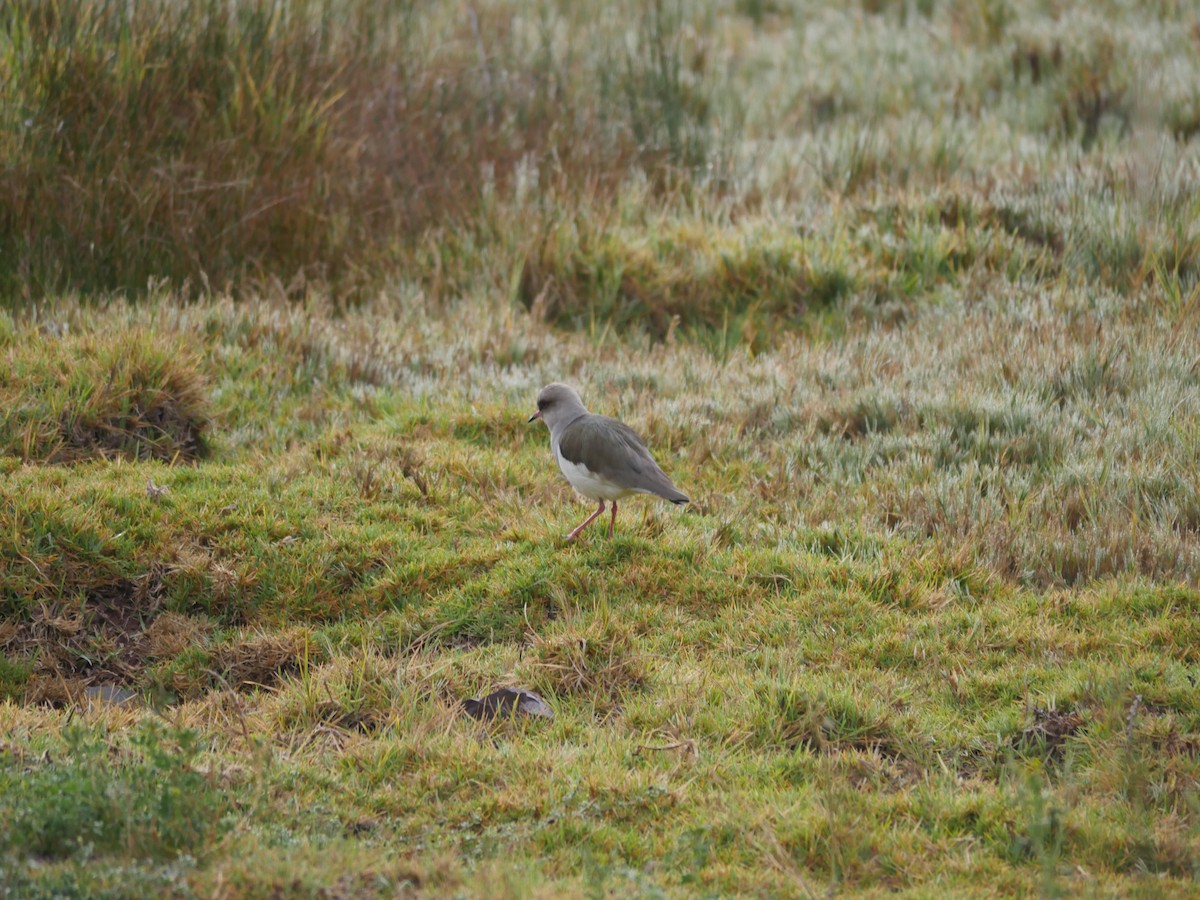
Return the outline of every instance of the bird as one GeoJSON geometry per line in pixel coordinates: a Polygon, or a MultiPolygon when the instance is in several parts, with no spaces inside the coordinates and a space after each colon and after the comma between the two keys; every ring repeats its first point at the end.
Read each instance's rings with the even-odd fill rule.
{"type": "Polygon", "coordinates": [[[565,537],[568,542],[572,541],[589,525],[605,512],[605,500],[611,501],[611,516],[608,535],[613,536],[619,500],[634,494],[652,494],[678,505],[689,503],[689,498],[678,490],[652,457],[643,440],[634,430],[617,419],[589,413],[577,392],[567,384],[553,383],[541,388],[536,399],[537,410],[529,417],[528,422],[540,419],[549,427],[553,453],[564,476],[580,495],[599,502],[597,509],[565,537]]]}

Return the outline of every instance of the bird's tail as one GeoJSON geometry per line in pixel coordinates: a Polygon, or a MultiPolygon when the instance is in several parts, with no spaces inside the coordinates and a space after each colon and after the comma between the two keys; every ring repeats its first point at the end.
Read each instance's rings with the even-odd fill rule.
{"type": "Polygon", "coordinates": [[[644,485],[641,489],[648,493],[656,495],[674,504],[681,505],[689,502],[689,498],[677,489],[670,479],[656,464],[650,471],[644,473],[645,480],[644,485]]]}

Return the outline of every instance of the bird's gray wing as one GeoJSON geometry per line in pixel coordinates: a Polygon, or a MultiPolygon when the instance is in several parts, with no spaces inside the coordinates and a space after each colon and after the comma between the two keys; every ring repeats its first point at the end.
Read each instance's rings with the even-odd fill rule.
{"type": "Polygon", "coordinates": [[[600,477],[623,488],[650,492],[676,503],[686,502],[687,498],[678,491],[653,458],[641,438],[633,429],[616,419],[589,414],[570,424],[561,435],[559,449],[565,459],[583,466],[600,477]]]}

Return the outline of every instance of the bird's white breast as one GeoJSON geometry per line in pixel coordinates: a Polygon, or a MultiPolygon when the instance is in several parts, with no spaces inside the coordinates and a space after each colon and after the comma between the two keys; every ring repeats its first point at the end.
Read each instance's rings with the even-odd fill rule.
{"type": "Polygon", "coordinates": [[[554,445],[555,456],[561,471],[575,490],[585,497],[592,499],[603,499],[614,501],[638,492],[630,489],[620,487],[592,472],[584,465],[570,461],[564,458],[558,445],[554,445]]]}

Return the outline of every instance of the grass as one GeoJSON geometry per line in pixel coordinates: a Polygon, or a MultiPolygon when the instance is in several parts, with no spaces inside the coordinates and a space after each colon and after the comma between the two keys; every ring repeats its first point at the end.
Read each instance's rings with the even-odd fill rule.
{"type": "Polygon", "coordinates": [[[51,344],[24,344],[13,337],[3,349],[5,374],[0,377],[0,403],[4,403],[4,421],[0,428],[6,442],[0,452],[27,460],[56,464],[95,458],[159,459],[169,462],[197,459],[206,455],[207,400],[203,382],[183,347],[174,347],[157,336],[134,332],[102,345],[65,336],[51,344]]]}
{"type": "Polygon", "coordinates": [[[80,859],[117,853],[139,860],[171,859],[212,842],[219,834],[219,820],[229,800],[215,789],[211,779],[192,765],[201,749],[194,733],[181,731],[168,735],[152,721],[132,734],[127,757],[114,766],[108,759],[109,748],[105,740],[78,727],[63,731],[63,757],[28,771],[20,771],[17,759],[5,759],[5,831],[2,841],[5,850],[48,860],[80,859]]]}
{"type": "Polygon", "coordinates": [[[610,186],[637,160],[668,179],[668,169],[701,167],[711,160],[707,84],[684,61],[681,4],[659,3],[635,18],[634,48],[624,47],[624,20],[609,22],[603,43],[581,49],[580,14],[541,9],[418,7],[355,1],[271,0],[249,4],[202,0],[134,7],[105,0],[59,3],[15,2],[0,15],[0,95],[4,108],[0,185],[5,211],[0,220],[0,295],[11,303],[28,303],[57,290],[144,292],[149,281],[165,278],[196,291],[230,288],[302,296],[310,282],[333,286],[347,302],[379,286],[372,269],[409,264],[432,227],[476,232],[491,192],[509,189],[533,168],[546,167],[548,187],[573,178],[610,186]],[[600,99],[589,86],[600,79],[600,99]]]}
{"type": "Polygon", "coordinates": [[[1182,7],[902,4],[663,3],[584,15],[562,5],[437,4],[376,14],[374,4],[107,4],[81,1],[0,12],[0,116],[11,116],[0,140],[0,221],[0,749],[0,889],[17,896],[762,895],[1191,896],[1200,877],[1200,439],[1200,235],[1196,230],[1193,21],[1182,7]],[[577,385],[591,409],[630,421],[693,503],[681,510],[634,499],[623,505],[615,536],[561,537],[589,511],[555,472],[544,427],[527,421],[538,386],[561,379],[577,385]],[[461,705],[502,686],[537,691],[555,716],[474,720],[461,705]]]}
{"type": "MultiPolygon", "coordinates": [[[[857,889],[943,884],[962,891],[1105,888],[1185,892],[1194,874],[1197,745],[1195,539],[1182,525],[1187,483],[1170,476],[1193,413],[1181,418],[1177,373],[1193,351],[1137,338],[1146,324],[1115,294],[1106,317],[1126,355],[1101,363],[1090,328],[1073,337],[1052,303],[1033,313],[1021,294],[976,308],[932,307],[901,329],[871,329],[868,338],[719,358],[684,342],[652,351],[553,331],[498,305],[469,331],[435,317],[392,318],[378,311],[330,320],[316,310],[157,301],[62,312],[79,340],[132,332],[180,335],[206,385],[213,454],[201,462],[93,459],[63,465],[6,457],[6,742],[33,760],[73,717],[118,746],[134,723],[159,716],[201,735],[204,769],[239,807],[170,872],[178,889],[313,889],[370,870],[372,892],[415,878],[435,892],[477,889],[504,874],[514,891],[607,888],[786,892],[836,883],[857,889]],[[574,374],[596,406],[631,418],[698,502],[679,516],[648,504],[631,505],[616,536],[562,546],[561,533],[585,511],[547,467],[546,435],[526,420],[532,387],[560,371],[574,374]],[[486,741],[458,704],[499,684],[521,684],[549,699],[553,723],[498,722],[486,741]],[[1020,402],[988,400],[1010,357],[983,351],[998,328],[1061,336],[1028,355],[1020,402]],[[98,705],[84,690],[92,683],[130,685],[159,713],[98,705]],[[903,359],[911,388],[864,386],[868,359],[903,359]],[[487,346],[521,341],[525,364],[499,363],[487,346]],[[953,394],[936,378],[954,359],[962,374],[953,394]],[[1126,423],[1089,438],[1088,417],[1126,423]],[[1151,401],[1172,380],[1171,416],[1151,401]],[[756,410],[756,394],[772,383],[779,401],[756,410]],[[353,847],[344,864],[328,862],[328,847],[353,847]],[[396,375],[362,379],[400,360],[396,375]],[[247,868],[256,853],[276,862],[247,868]]],[[[164,870],[121,849],[89,857],[155,879],[164,870]]],[[[15,322],[19,346],[64,340],[15,322]]],[[[69,877],[58,863],[39,891],[69,877]]]]}

